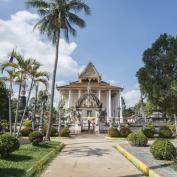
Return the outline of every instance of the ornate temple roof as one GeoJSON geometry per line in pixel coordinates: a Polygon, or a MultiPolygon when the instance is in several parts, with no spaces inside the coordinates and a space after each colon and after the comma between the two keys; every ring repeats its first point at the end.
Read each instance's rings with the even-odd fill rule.
{"type": "Polygon", "coordinates": [[[57,88],[58,90],[63,89],[82,89],[86,89],[89,82],[89,84],[92,89],[109,90],[107,89],[116,90],[123,90],[123,88],[116,86],[111,85],[111,84],[104,81],[103,82],[101,76],[95,67],[90,61],[88,64],[82,72],[80,73],[78,81],[72,82],[66,85],[61,86],[57,86],[57,88]]]}
{"type": "Polygon", "coordinates": [[[83,71],[80,73],[79,78],[80,82],[85,81],[93,81],[91,80],[95,81],[93,80],[100,82],[101,80],[101,76],[95,67],[92,63],[93,62],[89,62],[83,71]]]}

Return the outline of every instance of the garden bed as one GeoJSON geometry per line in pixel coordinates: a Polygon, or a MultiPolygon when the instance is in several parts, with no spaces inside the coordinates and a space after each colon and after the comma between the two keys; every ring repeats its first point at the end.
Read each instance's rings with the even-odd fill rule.
{"type": "Polygon", "coordinates": [[[41,172],[48,163],[49,161],[53,159],[64,146],[64,144],[57,142],[44,142],[37,146],[32,146],[31,144],[27,144],[21,145],[20,150],[16,151],[8,156],[3,158],[0,158],[0,177],[33,177],[41,172]]]}
{"type": "Polygon", "coordinates": [[[135,147],[131,146],[127,143],[123,144],[120,144],[116,146],[116,149],[122,154],[129,160],[139,169],[146,175],[153,177],[175,177],[177,176],[177,170],[176,172],[177,167],[177,163],[173,162],[174,161],[157,160],[153,157],[149,150],[149,147],[135,147]]]}

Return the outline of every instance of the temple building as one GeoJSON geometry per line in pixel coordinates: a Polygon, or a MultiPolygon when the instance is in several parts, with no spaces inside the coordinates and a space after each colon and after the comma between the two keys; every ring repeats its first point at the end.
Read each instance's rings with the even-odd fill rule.
{"type": "Polygon", "coordinates": [[[56,87],[59,93],[59,104],[63,103],[64,113],[63,117],[67,117],[67,120],[71,128],[75,133],[79,133],[83,131],[90,131],[98,133],[106,130],[106,127],[114,126],[118,126],[123,123],[122,108],[122,99],[121,95],[123,88],[116,86],[114,86],[102,80],[102,78],[100,74],[92,63],[90,62],[80,74],[77,81],[69,83],[70,84],[56,87]]]}

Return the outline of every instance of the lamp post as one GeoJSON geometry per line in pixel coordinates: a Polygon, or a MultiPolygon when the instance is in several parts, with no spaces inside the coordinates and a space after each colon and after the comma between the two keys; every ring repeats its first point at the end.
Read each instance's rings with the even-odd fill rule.
{"type": "Polygon", "coordinates": [[[48,99],[48,96],[45,92],[44,95],[42,97],[42,107],[40,119],[39,128],[39,130],[42,134],[43,132],[44,118],[44,111],[45,105],[48,99]]]}

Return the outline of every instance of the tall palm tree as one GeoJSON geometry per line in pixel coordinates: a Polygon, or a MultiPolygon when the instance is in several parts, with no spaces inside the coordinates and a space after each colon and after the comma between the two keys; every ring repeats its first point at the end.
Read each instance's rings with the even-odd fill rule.
{"type": "Polygon", "coordinates": [[[32,127],[33,131],[35,128],[35,124],[34,126],[35,122],[36,108],[37,102],[38,88],[39,84],[41,83],[45,85],[47,91],[48,83],[49,76],[48,78],[49,75],[46,74],[48,73],[43,73],[42,75],[42,72],[40,78],[36,77],[34,83],[35,91],[34,108],[32,120],[32,127]]]}
{"type": "Polygon", "coordinates": [[[48,79],[49,77],[47,72],[39,71],[39,69],[41,65],[40,63],[35,60],[31,59],[29,59],[30,61],[30,65],[28,66],[27,73],[31,79],[31,82],[29,90],[27,99],[25,108],[24,109],[20,124],[17,134],[17,138],[18,137],[23,124],[24,119],[26,114],[27,109],[29,106],[29,102],[31,94],[31,92],[34,86],[35,82],[47,82],[46,78],[48,79]]]}
{"type": "Polygon", "coordinates": [[[11,135],[12,133],[12,103],[10,102],[12,102],[11,98],[12,100],[13,89],[12,87],[14,81],[15,83],[15,79],[17,76],[17,72],[16,74],[15,70],[10,70],[1,68],[2,70],[2,74],[5,70],[6,72],[8,75],[8,76],[3,78],[2,80],[10,82],[9,83],[9,96],[8,94],[9,98],[9,131],[11,135]]]}
{"type": "Polygon", "coordinates": [[[55,46],[56,49],[54,67],[53,72],[52,83],[51,94],[50,113],[49,118],[48,129],[46,135],[46,139],[50,141],[50,135],[52,120],[52,116],[54,97],[55,83],[59,51],[59,45],[61,34],[62,32],[64,37],[68,42],[69,38],[69,34],[76,36],[76,29],[71,25],[74,25],[83,29],[86,25],[85,21],[76,14],[80,12],[84,11],[86,15],[90,15],[90,7],[82,0],[49,0],[51,1],[45,0],[27,0],[26,2],[27,6],[36,8],[38,13],[41,17],[41,18],[35,26],[35,28],[38,28],[42,34],[46,34],[48,38],[52,41],[55,46]]]}
{"type": "Polygon", "coordinates": [[[25,59],[21,54],[16,52],[16,51],[13,50],[12,55],[11,53],[11,58],[14,58],[15,60],[15,62],[10,61],[6,63],[2,64],[1,69],[2,67],[2,71],[3,70],[7,68],[13,68],[15,71],[18,77],[17,81],[15,82],[19,84],[17,104],[16,108],[14,128],[14,135],[16,134],[17,120],[18,120],[19,112],[20,95],[22,90],[22,86],[25,79],[26,81],[27,76],[27,72],[29,69],[31,64],[31,60],[29,59],[25,60],[25,59]]]}

